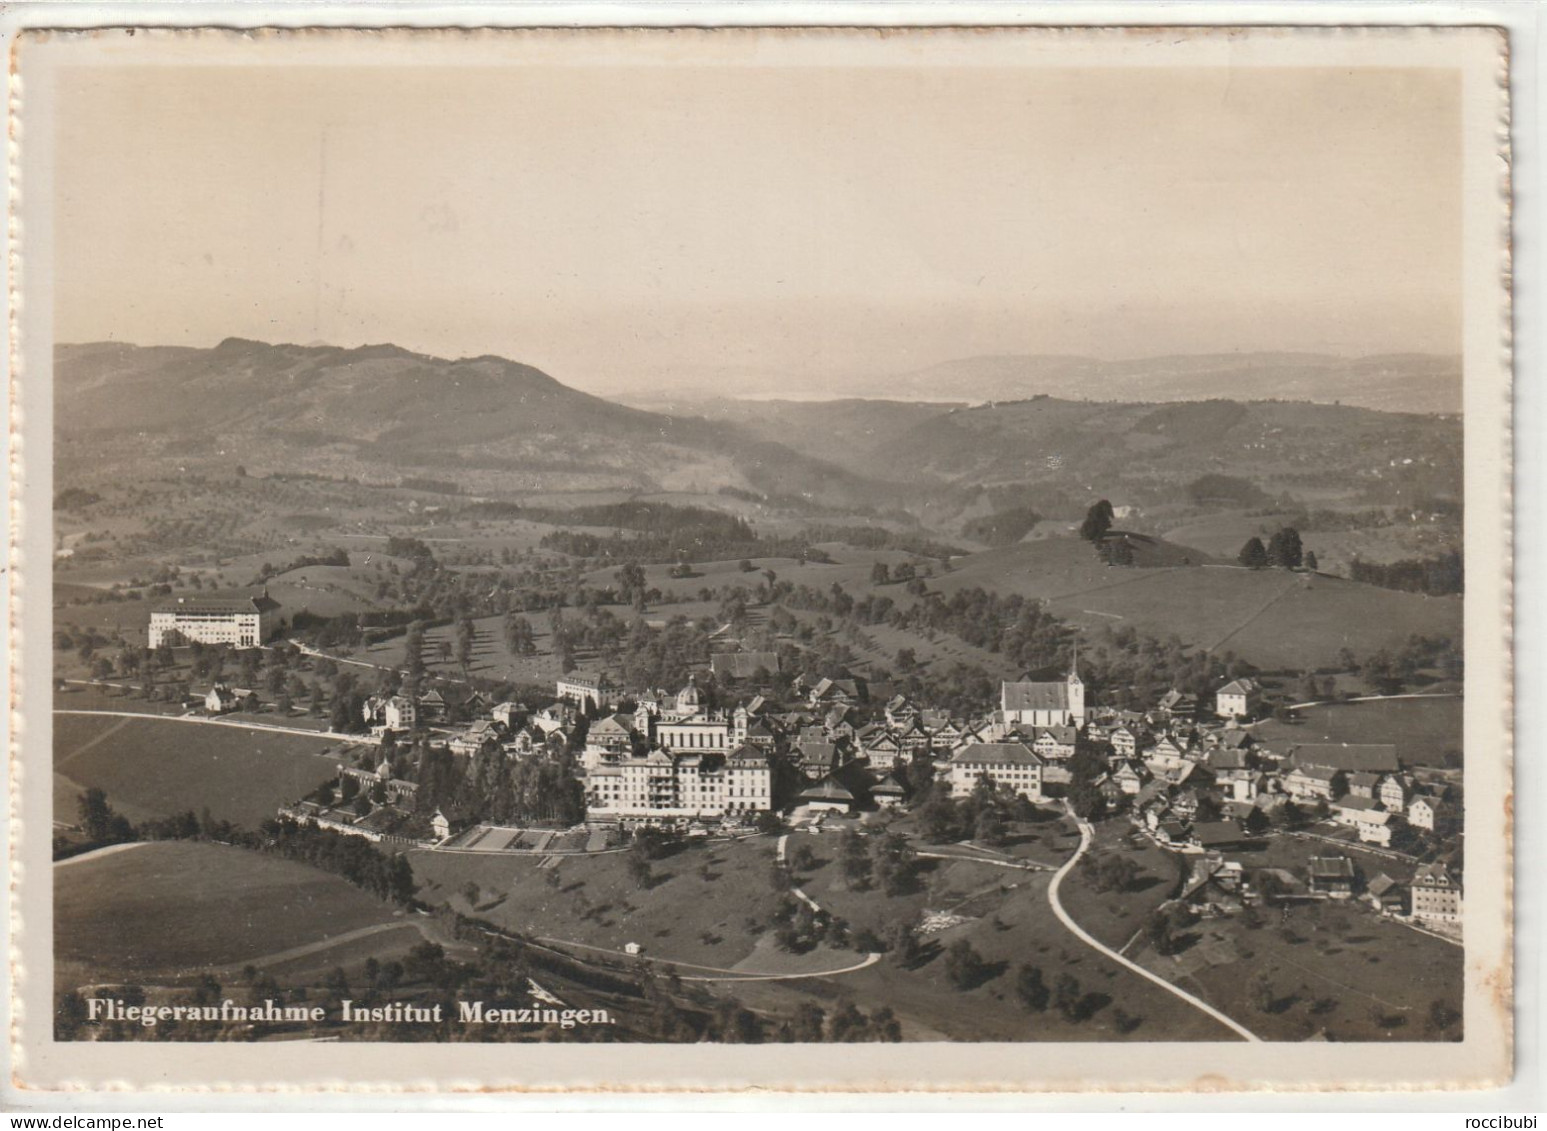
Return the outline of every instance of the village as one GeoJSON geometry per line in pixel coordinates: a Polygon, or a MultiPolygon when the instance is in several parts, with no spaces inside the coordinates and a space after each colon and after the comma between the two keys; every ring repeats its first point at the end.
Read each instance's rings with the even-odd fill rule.
{"type": "MultiPolygon", "coordinates": [[[[1088,703],[1076,646],[1063,679],[1003,681],[997,707],[965,719],[859,678],[794,677],[782,702],[758,691],[733,701],[726,689],[767,688],[781,661],[774,652],[722,651],[677,691],[625,688],[602,672],[573,671],[558,679],[548,703],[489,702],[476,689],[452,707],[440,691],[365,697],[358,722],[374,743],[340,766],[338,779],[281,808],[279,815],[400,849],[553,855],[611,849],[645,827],[685,838],[730,836],[793,826],[812,830],[869,824],[942,798],[985,797],[1064,809],[1081,821],[1126,821],[1141,839],[1186,859],[1178,894],[1225,914],[1253,903],[1355,899],[1381,915],[1459,941],[1462,916],[1461,803],[1457,773],[1407,764],[1395,743],[1262,742],[1254,725],[1271,715],[1264,687],[1245,675],[1222,683],[1209,701],[1172,689],[1144,712],[1088,703]],[[578,817],[513,827],[484,819],[464,796],[423,803],[424,758],[412,769],[403,754],[416,744],[469,767],[493,762],[549,767],[548,783],[579,793],[578,817]],[[1298,846],[1292,866],[1265,850],[1274,843],[1298,846]]],[[[211,645],[251,644],[275,631],[277,605],[265,595],[246,603],[180,611],[176,629],[161,611],[152,614],[152,631],[207,636],[211,645]]],[[[212,716],[255,707],[256,695],[219,683],[209,689],[202,706],[212,716]]]]}

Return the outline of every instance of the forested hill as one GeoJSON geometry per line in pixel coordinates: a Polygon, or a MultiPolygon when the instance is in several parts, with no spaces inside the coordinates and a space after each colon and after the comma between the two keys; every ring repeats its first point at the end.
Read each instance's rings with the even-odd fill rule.
{"type": "Polygon", "coordinates": [[[56,414],[62,467],[113,460],[115,443],[141,461],[159,454],[186,464],[205,460],[371,478],[423,476],[506,497],[526,491],[622,489],[712,495],[725,487],[820,507],[947,511],[956,516],[981,492],[1006,491],[989,509],[1030,503],[1045,513],[1088,504],[1090,490],[1146,504],[1175,499],[1184,486],[1209,473],[1245,479],[1267,496],[1289,495],[1322,503],[1415,506],[1433,498],[1459,499],[1461,468],[1460,418],[1284,400],[1210,400],[1149,404],[1041,397],[971,406],[852,400],[820,403],[708,401],[671,412],[646,412],[572,389],[534,367],[498,357],[441,360],[388,345],[355,348],[277,345],[230,338],[211,350],[114,344],[62,345],[56,351],[56,414]]]}

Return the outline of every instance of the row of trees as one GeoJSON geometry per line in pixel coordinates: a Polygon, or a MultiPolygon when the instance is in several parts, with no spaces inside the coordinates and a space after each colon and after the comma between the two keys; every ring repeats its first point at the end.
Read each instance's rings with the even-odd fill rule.
{"type": "Polygon", "coordinates": [[[1315,554],[1304,550],[1299,532],[1292,527],[1285,527],[1273,534],[1266,546],[1258,536],[1251,537],[1243,546],[1238,555],[1239,564],[1254,569],[1273,567],[1288,569],[1306,568],[1313,571],[1319,567],[1315,554]]]}
{"type": "Polygon", "coordinates": [[[1460,550],[1450,550],[1431,558],[1421,559],[1406,559],[1386,564],[1366,562],[1356,558],[1350,563],[1349,574],[1352,579],[1385,588],[1437,596],[1456,594],[1464,592],[1464,561],[1460,550]]]}

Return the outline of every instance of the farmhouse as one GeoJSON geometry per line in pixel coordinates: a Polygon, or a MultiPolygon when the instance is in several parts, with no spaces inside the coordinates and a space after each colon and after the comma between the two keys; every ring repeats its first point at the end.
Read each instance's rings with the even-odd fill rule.
{"type": "Polygon", "coordinates": [[[1141,736],[1137,730],[1126,725],[1120,724],[1109,732],[1108,740],[1115,754],[1123,758],[1132,758],[1138,749],[1141,736]]]}
{"type": "Polygon", "coordinates": [[[1325,767],[1349,773],[1389,774],[1398,772],[1401,767],[1393,744],[1357,744],[1335,743],[1331,744],[1300,744],[1292,748],[1289,755],[1289,764],[1293,767],[1325,767]]]}
{"type": "Polygon", "coordinates": [[[1408,805],[1406,813],[1409,823],[1416,827],[1432,832],[1436,831],[1443,823],[1448,814],[1446,807],[1439,797],[1431,794],[1419,794],[1408,805]]]}
{"type": "Polygon", "coordinates": [[[1354,828],[1362,841],[1383,846],[1389,845],[1393,831],[1391,820],[1393,815],[1378,808],[1378,804],[1373,799],[1349,795],[1332,804],[1334,819],[1337,823],[1354,828]]]}
{"type": "Polygon", "coordinates": [[[796,745],[796,759],[798,767],[808,780],[819,780],[839,767],[841,754],[839,747],[833,743],[822,741],[803,741],[796,745]]]}
{"type": "Polygon", "coordinates": [[[1124,762],[1112,771],[1111,777],[1123,794],[1130,796],[1137,795],[1143,786],[1144,782],[1144,774],[1130,762],[1124,762]]]}
{"type": "Polygon", "coordinates": [[[1217,851],[1238,847],[1246,838],[1239,824],[1234,819],[1210,822],[1196,822],[1191,829],[1190,844],[1206,851],[1217,851]]]}
{"type": "Polygon", "coordinates": [[[883,809],[892,808],[902,803],[906,795],[906,791],[896,777],[889,774],[871,787],[870,794],[877,807],[883,809]]]}
{"type": "Polygon", "coordinates": [[[1164,718],[1194,718],[1197,713],[1197,697],[1174,688],[1164,694],[1158,703],[1158,713],[1164,718]]]}
{"type": "Polygon", "coordinates": [[[436,689],[432,688],[420,696],[417,706],[417,714],[428,722],[444,722],[447,714],[447,705],[444,697],[436,689]]]}
{"type": "Polygon", "coordinates": [[[1231,681],[1218,689],[1216,693],[1216,714],[1223,718],[1236,719],[1252,717],[1261,706],[1261,686],[1251,679],[1243,677],[1231,681]]]}
{"type": "Polygon", "coordinates": [[[415,729],[418,713],[413,699],[403,696],[380,697],[373,696],[366,699],[362,708],[363,722],[368,726],[379,726],[396,731],[406,731],[415,729]]]}
{"type": "Polygon", "coordinates": [[[205,708],[212,714],[222,714],[236,710],[238,705],[236,693],[224,683],[216,683],[205,696],[205,708]]]}
{"type": "Polygon", "coordinates": [[[1356,874],[1353,861],[1345,855],[1311,857],[1308,867],[1309,885],[1311,892],[1340,900],[1349,899],[1353,897],[1356,874]]]}
{"type": "Polygon", "coordinates": [[[1033,749],[1045,760],[1067,760],[1073,758],[1076,751],[1077,733],[1076,728],[1069,726],[1049,726],[1036,728],[1035,737],[1031,744],[1033,749]]]}
{"type": "Polygon", "coordinates": [[[447,746],[453,754],[471,757],[479,753],[486,746],[497,742],[499,737],[492,720],[480,719],[469,727],[451,737],[447,746]]]}
{"type": "Polygon", "coordinates": [[[1392,774],[1384,777],[1380,780],[1376,795],[1385,809],[1397,813],[1403,812],[1407,806],[1407,800],[1412,792],[1412,780],[1400,775],[1392,774]]]}
{"type": "Polygon", "coordinates": [[[153,648],[183,640],[208,644],[228,644],[239,648],[254,647],[266,643],[283,625],[279,603],[270,598],[266,587],[260,595],[196,596],[176,596],[157,606],[151,612],[148,632],[149,646],[153,648]]]}
{"type": "Polygon", "coordinates": [[[1295,767],[1282,777],[1282,786],[1294,801],[1314,800],[1332,800],[1339,784],[1340,771],[1324,766],[1295,767]]]}
{"type": "Polygon", "coordinates": [[[897,694],[887,701],[884,708],[884,717],[888,726],[895,728],[901,728],[918,718],[919,710],[905,695],[897,694]]]}
{"type": "Polygon", "coordinates": [[[1025,743],[975,743],[954,753],[949,761],[948,776],[953,797],[968,797],[980,780],[986,779],[996,786],[1007,786],[1018,795],[1032,801],[1042,801],[1043,760],[1025,743]]]}
{"type": "Polygon", "coordinates": [[[1085,689],[1076,666],[1072,666],[1065,680],[1048,682],[1025,681],[1003,682],[1001,689],[1001,720],[1011,725],[1048,726],[1083,726],[1086,720],[1085,689]]]}
{"type": "Polygon", "coordinates": [[[836,704],[849,705],[868,700],[868,687],[864,680],[823,678],[812,687],[809,694],[809,702],[812,707],[836,704]]]}
{"type": "Polygon", "coordinates": [[[1363,772],[1359,772],[1348,775],[1348,790],[1353,797],[1374,800],[1379,779],[1377,775],[1363,772]]]}
{"type": "Polygon", "coordinates": [[[900,744],[894,736],[879,727],[867,728],[868,732],[862,730],[857,737],[861,753],[868,761],[872,768],[882,772],[890,771],[896,764],[901,754],[900,744]]]}
{"type": "Polygon", "coordinates": [[[854,802],[853,793],[833,777],[829,777],[801,792],[798,798],[798,805],[808,808],[813,812],[849,812],[854,802]]]}
{"type": "Polygon", "coordinates": [[[1402,913],[1404,904],[1404,895],[1402,886],[1399,882],[1388,875],[1381,873],[1367,883],[1364,898],[1383,914],[1390,915],[1402,913]]]}
{"type": "Polygon", "coordinates": [[[1456,923],[1461,921],[1461,886],[1441,860],[1422,866],[1415,875],[1411,884],[1412,904],[1412,917],[1432,922],[1456,923]]]}

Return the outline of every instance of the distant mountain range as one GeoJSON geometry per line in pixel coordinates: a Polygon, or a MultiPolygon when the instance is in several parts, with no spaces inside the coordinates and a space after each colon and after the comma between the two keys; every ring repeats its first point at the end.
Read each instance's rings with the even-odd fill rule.
{"type": "MultiPolygon", "coordinates": [[[[713,391],[713,395],[780,396],[791,401],[835,396],[912,401],[963,401],[973,403],[1024,399],[1039,395],[1082,400],[1155,403],[1226,398],[1243,401],[1284,400],[1346,405],[1400,412],[1453,413],[1461,412],[1461,358],[1451,356],[1396,354],[1352,358],[1317,353],[1265,352],[1170,356],[1116,361],[1065,355],[1003,355],[968,357],[902,373],[839,375],[824,379],[740,370],[721,379],[700,372],[671,385],[662,395],[682,399],[713,391]]],[[[632,403],[651,404],[648,393],[625,396],[632,403]]]]}
{"type": "Polygon", "coordinates": [[[1460,420],[1416,411],[1426,394],[1436,401],[1447,362],[1432,357],[1346,360],[1295,355],[1168,359],[1144,363],[1107,363],[1075,358],[981,358],[893,378],[885,390],[899,400],[781,401],[697,399],[652,412],[580,392],[529,366],[499,357],[441,360],[385,344],[358,348],[285,345],[230,339],[211,349],[97,343],[56,347],[56,415],[62,467],[90,469],[112,449],[122,459],[151,457],[380,478],[430,476],[462,483],[481,493],[613,490],[712,494],[724,486],[795,500],[819,508],[934,509],[937,522],[984,506],[1075,504],[1093,493],[1160,499],[1205,473],[1238,476],[1269,492],[1377,503],[1455,493],[1460,481],[1460,420]],[[1400,413],[1304,400],[1307,387],[1330,388],[1337,373],[1369,401],[1385,383],[1395,398],[1399,371],[1409,383],[1400,413]],[[1000,396],[1017,383],[1066,390],[1065,395],[1000,396]],[[1113,400],[1121,389],[1150,390],[1142,399],[1113,400]],[[1181,389],[1196,389],[1199,400],[1175,404],[1181,389]],[[927,392],[958,403],[914,399],[927,392]]]}
{"type": "Polygon", "coordinates": [[[496,473],[499,481],[527,489],[584,489],[711,490],[722,484],[774,495],[821,493],[843,505],[885,503],[892,492],[834,466],[724,424],[630,408],[569,388],[533,367],[493,356],[451,360],[416,354],[390,344],[359,347],[277,345],[232,338],[211,349],[96,343],[55,347],[56,428],[65,438],[143,436],[171,455],[223,455],[230,461],[350,474],[390,469],[457,479],[465,473],[496,473]]]}

